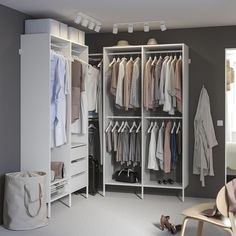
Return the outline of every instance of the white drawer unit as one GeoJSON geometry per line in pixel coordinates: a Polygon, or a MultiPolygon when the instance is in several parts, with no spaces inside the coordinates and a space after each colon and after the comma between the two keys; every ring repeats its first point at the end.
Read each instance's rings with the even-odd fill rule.
{"type": "Polygon", "coordinates": [[[71,162],[71,172],[72,178],[75,174],[76,175],[80,173],[88,171],[87,170],[87,158],[85,157],[83,158],[82,158],[75,160],[71,162]]]}
{"type": "Polygon", "coordinates": [[[81,173],[72,177],[71,180],[71,188],[72,192],[74,192],[82,188],[87,187],[87,172],[82,172],[84,173],[81,173]]]}
{"type": "Polygon", "coordinates": [[[73,161],[78,159],[83,158],[88,156],[88,152],[87,145],[85,145],[81,146],[75,147],[71,149],[71,160],[73,161]]]}

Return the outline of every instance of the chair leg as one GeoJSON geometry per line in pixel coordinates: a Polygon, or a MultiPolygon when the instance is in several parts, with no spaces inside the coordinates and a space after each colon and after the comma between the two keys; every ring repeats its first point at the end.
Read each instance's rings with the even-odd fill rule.
{"type": "Polygon", "coordinates": [[[199,221],[198,225],[197,236],[202,236],[203,226],[204,222],[203,221],[199,221]]]}
{"type": "Polygon", "coordinates": [[[187,223],[187,221],[190,219],[186,217],[183,222],[183,223],[180,236],[184,236],[187,223]]]}

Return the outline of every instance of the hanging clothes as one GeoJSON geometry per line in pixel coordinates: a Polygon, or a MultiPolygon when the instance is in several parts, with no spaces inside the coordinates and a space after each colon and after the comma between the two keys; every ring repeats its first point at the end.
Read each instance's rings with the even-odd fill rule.
{"type": "Polygon", "coordinates": [[[158,159],[159,165],[161,170],[163,170],[164,166],[164,126],[161,126],[160,130],[159,128],[157,143],[156,154],[156,158],[158,159]]]}
{"type": "Polygon", "coordinates": [[[205,176],[214,176],[212,148],[218,144],[215,134],[210,108],[210,102],[207,90],[203,87],[200,94],[198,105],[194,121],[194,135],[195,139],[194,146],[193,169],[193,174],[200,175],[200,180],[203,186],[205,186],[205,176]]]}
{"type": "Polygon", "coordinates": [[[157,107],[159,106],[160,94],[160,89],[159,91],[160,83],[161,72],[162,64],[163,62],[162,57],[160,57],[157,62],[155,66],[154,87],[154,106],[157,107]]]}
{"type": "Polygon", "coordinates": [[[177,57],[175,56],[171,63],[170,70],[170,82],[168,91],[171,97],[171,104],[172,104],[170,113],[168,114],[173,114],[174,112],[175,107],[176,109],[176,99],[175,94],[176,96],[175,87],[175,74],[177,59],[177,57]]]}
{"type": "Polygon", "coordinates": [[[123,91],[124,99],[123,97],[124,101],[124,107],[126,111],[128,110],[130,106],[129,105],[130,98],[131,86],[132,79],[133,65],[134,64],[133,59],[130,59],[126,64],[125,70],[124,83],[124,93],[123,91]]]}
{"type": "Polygon", "coordinates": [[[134,131],[133,130],[130,134],[130,140],[129,144],[130,142],[129,151],[129,160],[128,164],[130,165],[131,163],[135,162],[135,158],[136,160],[135,156],[136,152],[135,154],[136,148],[136,132],[134,131]]]}
{"type": "Polygon", "coordinates": [[[88,64],[87,81],[87,89],[88,107],[88,111],[94,111],[96,110],[97,100],[98,85],[99,75],[99,70],[93,66],[89,65],[88,64]]]}
{"type": "MultiPolygon", "coordinates": [[[[87,79],[88,73],[88,64],[83,62],[78,61],[81,63],[82,67],[82,73],[81,75],[79,70],[80,81],[81,81],[79,85],[80,85],[80,96],[74,96],[74,99],[79,98],[80,98],[79,103],[80,109],[75,111],[79,112],[79,119],[77,119],[72,123],[71,128],[71,132],[75,134],[85,134],[87,133],[88,121],[88,110],[87,91],[87,86],[86,82],[88,78],[87,79]]],[[[76,83],[78,84],[78,77],[77,79],[78,74],[74,73],[72,73],[72,93],[73,93],[73,81],[77,81],[76,83]]],[[[72,100],[72,110],[76,103],[78,106],[78,101],[75,101],[74,104],[72,100]]],[[[79,91],[77,87],[76,91],[79,91]]],[[[74,62],[76,61],[78,60],[74,60],[74,62]]],[[[73,94],[72,94],[72,98],[73,98],[73,94]]],[[[72,114],[73,116],[73,111],[72,114]]]]}
{"type": "Polygon", "coordinates": [[[133,165],[136,166],[139,164],[140,164],[141,160],[141,134],[140,130],[137,134],[136,132],[136,140],[135,145],[136,143],[135,154],[135,159],[133,165]]]}
{"type": "Polygon", "coordinates": [[[149,146],[148,161],[148,169],[156,170],[160,170],[159,169],[156,156],[156,149],[157,139],[157,135],[159,128],[159,127],[154,125],[154,126],[151,131],[149,146]]]}
{"type": "Polygon", "coordinates": [[[60,88],[59,92],[57,96],[56,109],[55,132],[55,145],[58,147],[66,143],[67,143],[66,127],[67,117],[66,95],[68,91],[68,88],[66,88],[68,76],[66,68],[67,62],[65,61],[67,61],[64,57],[60,55],[58,61],[58,80],[60,88]]]}
{"type": "Polygon", "coordinates": [[[178,157],[177,146],[177,139],[176,128],[174,128],[173,131],[174,132],[170,134],[170,142],[171,158],[171,169],[174,169],[175,171],[177,164],[178,157]]]}
{"type": "Polygon", "coordinates": [[[173,59],[171,55],[170,57],[166,64],[166,75],[164,87],[164,102],[163,111],[167,112],[171,115],[174,115],[174,111],[172,107],[172,99],[170,93],[169,93],[171,85],[171,64],[173,59]]]}
{"type": "Polygon", "coordinates": [[[114,97],[115,99],[116,95],[117,85],[119,70],[120,59],[118,58],[116,62],[113,64],[112,68],[111,83],[110,91],[111,93],[114,97]]]}
{"type": "Polygon", "coordinates": [[[177,104],[176,103],[177,111],[178,111],[182,113],[182,60],[183,59],[179,58],[176,63],[175,74],[175,90],[176,102],[177,104]]]}
{"type": "Polygon", "coordinates": [[[112,151],[112,137],[111,128],[109,128],[106,132],[106,148],[107,152],[111,153],[112,151]]]}
{"type": "Polygon", "coordinates": [[[134,62],[133,66],[132,79],[131,86],[130,97],[130,101],[129,103],[131,107],[136,108],[140,108],[141,106],[141,82],[140,63],[140,59],[141,58],[137,57],[134,62]]]}
{"type": "Polygon", "coordinates": [[[170,136],[171,126],[171,122],[169,121],[166,126],[165,130],[164,145],[164,151],[163,155],[164,163],[164,167],[163,169],[165,173],[170,173],[171,169],[171,158],[170,141],[170,136]]]}
{"type": "Polygon", "coordinates": [[[164,59],[161,70],[160,83],[159,91],[160,97],[159,104],[162,105],[165,103],[165,92],[164,94],[165,88],[165,84],[166,74],[167,68],[166,70],[168,59],[169,61],[169,56],[166,56],[164,59]]]}
{"type": "Polygon", "coordinates": [[[144,74],[143,91],[143,97],[144,103],[144,107],[148,112],[149,106],[149,91],[151,80],[152,75],[151,72],[151,67],[152,61],[151,56],[147,62],[146,62],[144,70],[144,74]]]}
{"type": "Polygon", "coordinates": [[[51,113],[50,118],[51,122],[51,147],[58,147],[66,143],[67,141],[66,126],[67,118],[66,95],[69,94],[69,71],[68,60],[62,55],[55,52],[51,50],[50,54],[51,66],[51,76],[50,80],[51,92],[51,113]]]}
{"type": "Polygon", "coordinates": [[[125,75],[125,71],[127,60],[126,58],[122,58],[122,59],[119,65],[119,69],[117,83],[116,98],[115,102],[118,108],[122,108],[124,105],[123,93],[124,91],[124,86],[123,84],[125,75]]]}

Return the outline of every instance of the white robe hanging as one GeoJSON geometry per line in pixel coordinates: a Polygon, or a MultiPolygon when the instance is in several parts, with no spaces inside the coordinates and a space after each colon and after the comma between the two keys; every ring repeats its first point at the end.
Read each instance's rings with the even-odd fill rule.
{"type": "Polygon", "coordinates": [[[214,176],[213,163],[212,148],[218,144],[215,134],[210,108],[210,103],[208,94],[206,89],[203,87],[200,94],[197,110],[194,121],[194,132],[195,138],[194,149],[193,170],[193,174],[200,175],[200,180],[204,188],[205,185],[205,176],[214,176]]]}

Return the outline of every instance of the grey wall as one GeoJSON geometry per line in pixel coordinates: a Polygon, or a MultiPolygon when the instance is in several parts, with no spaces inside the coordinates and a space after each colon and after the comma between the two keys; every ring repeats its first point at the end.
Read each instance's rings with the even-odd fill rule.
{"type": "Polygon", "coordinates": [[[124,33],[119,33],[117,36],[110,33],[102,34],[90,34],[86,35],[86,42],[91,52],[102,52],[102,46],[112,46],[116,45],[117,41],[123,39],[128,40],[130,44],[134,45],[141,44],[146,44],[149,38],[155,37],[159,44],[168,43],[184,43],[188,45],[190,49],[190,57],[192,61],[190,65],[190,81],[189,90],[190,94],[189,113],[190,124],[189,135],[189,145],[190,150],[189,154],[190,166],[189,165],[190,173],[190,184],[187,190],[187,196],[206,197],[215,197],[215,196],[219,189],[224,184],[225,174],[225,145],[224,141],[225,137],[224,131],[224,127],[216,127],[216,119],[224,119],[225,109],[225,94],[224,87],[225,81],[224,72],[224,66],[225,48],[236,47],[236,26],[230,27],[197,28],[193,29],[168,30],[164,32],[154,31],[148,33],[140,32],[136,32],[132,34],[124,33]],[[202,188],[199,180],[199,176],[192,175],[192,163],[194,136],[193,133],[193,123],[195,114],[200,91],[203,84],[204,84],[208,91],[210,98],[212,115],[217,138],[219,145],[215,148],[213,153],[214,157],[214,161],[215,177],[206,177],[206,187],[202,188]]]}
{"type": "Polygon", "coordinates": [[[20,34],[22,34],[24,29],[24,23],[25,15],[16,11],[0,5],[0,77],[0,147],[0,225],[2,221],[2,207],[4,183],[4,174],[8,172],[18,171],[20,167],[20,58],[18,52],[20,45],[20,34]]]}

